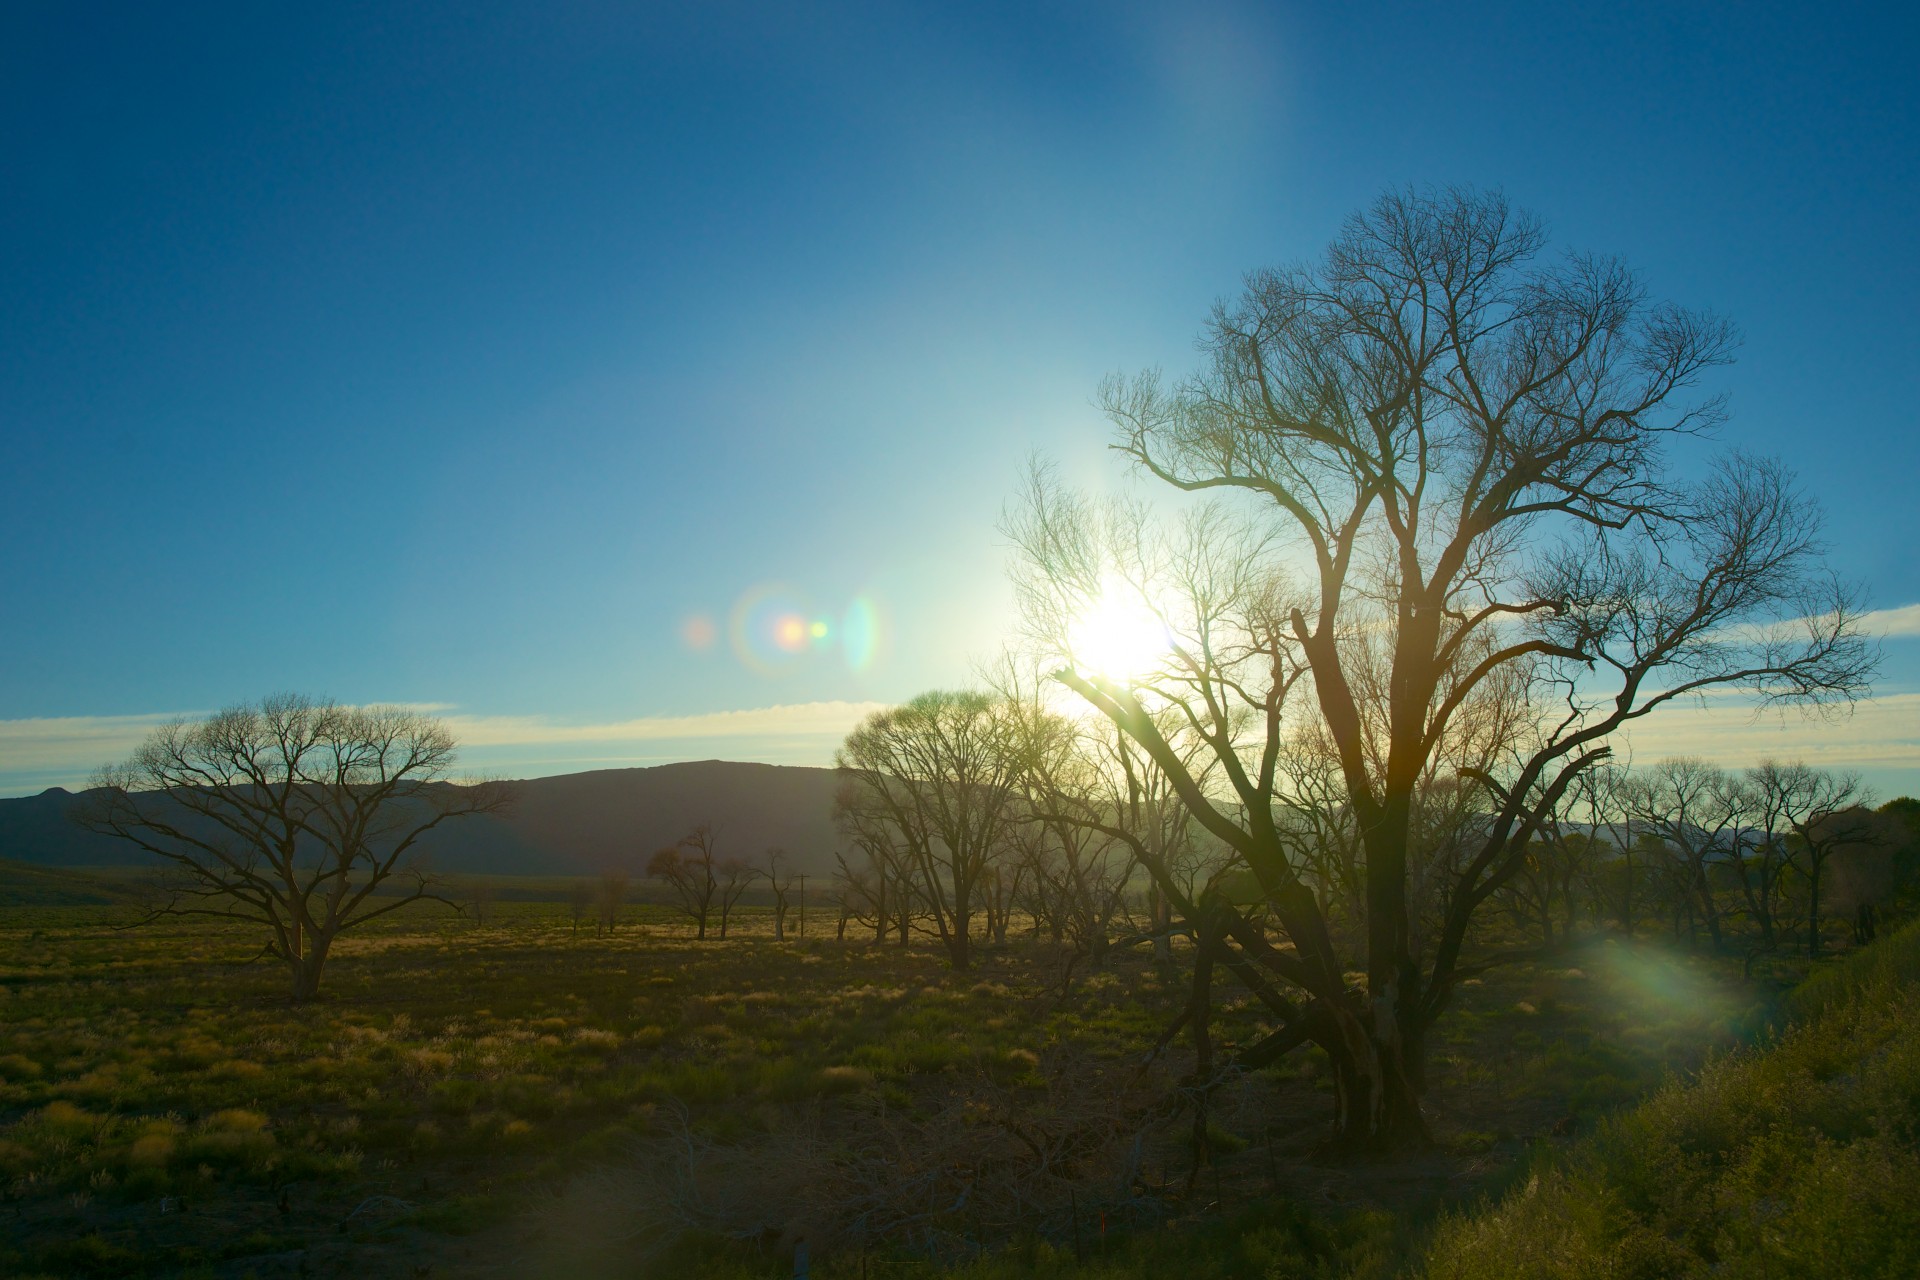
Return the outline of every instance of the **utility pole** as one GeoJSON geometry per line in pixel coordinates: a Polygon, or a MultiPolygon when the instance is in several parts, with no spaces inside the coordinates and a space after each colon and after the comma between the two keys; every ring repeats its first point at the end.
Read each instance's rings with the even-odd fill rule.
{"type": "Polygon", "coordinates": [[[804,938],[805,934],[806,908],[806,895],[805,891],[806,877],[805,873],[801,873],[798,878],[800,894],[799,901],[799,936],[804,938]]]}

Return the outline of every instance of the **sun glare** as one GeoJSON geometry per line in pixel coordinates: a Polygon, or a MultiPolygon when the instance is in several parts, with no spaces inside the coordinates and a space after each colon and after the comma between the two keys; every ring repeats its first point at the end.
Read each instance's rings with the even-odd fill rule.
{"type": "Polygon", "coordinates": [[[1084,673],[1115,681],[1128,681],[1151,671],[1171,649],[1171,639],[1161,619],[1124,583],[1107,583],[1100,594],[1069,626],[1067,639],[1073,664],[1084,673]]]}

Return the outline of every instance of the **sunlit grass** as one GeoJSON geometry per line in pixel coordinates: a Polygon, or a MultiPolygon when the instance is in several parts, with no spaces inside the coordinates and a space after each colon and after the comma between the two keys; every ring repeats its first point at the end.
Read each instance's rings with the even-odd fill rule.
{"type": "Polygon", "coordinates": [[[1649,1101],[1610,1120],[1564,1160],[1551,1162],[1500,1203],[1443,1224],[1425,1274],[1457,1280],[1533,1277],[1767,1275],[1900,1278],[1920,1274],[1920,1142],[1920,925],[1911,927],[1812,977],[1787,1002],[1800,1021],[1775,1042],[1712,1062],[1695,1080],[1671,1082],[1649,1101]]]}

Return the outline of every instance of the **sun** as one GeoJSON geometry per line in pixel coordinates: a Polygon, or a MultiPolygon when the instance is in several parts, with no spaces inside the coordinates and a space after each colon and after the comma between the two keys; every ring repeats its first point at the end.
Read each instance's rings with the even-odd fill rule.
{"type": "Polygon", "coordinates": [[[1153,671],[1173,646],[1165,624],[1127,583],[1111,581],[1104,583],[1101,592],[1068,626],[1069,657],[1082,673],[1117,682],[1126,682],[1153,671]]]}

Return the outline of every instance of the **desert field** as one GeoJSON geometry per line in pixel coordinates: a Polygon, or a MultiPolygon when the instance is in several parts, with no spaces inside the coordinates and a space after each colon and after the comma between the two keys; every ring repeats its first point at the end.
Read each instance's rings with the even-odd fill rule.
{"type": "MultiPolygon", "coordinates": [[[[1555,961],[1499,968],[1466,985],[1432,1052],[1434,1151],[1379,1161],[1323,1153],[1332,1089],[1312,1051],[1215,1087],[1197,1124],[1192,1051],[1180,1035],[1156,1049],[1185,996],[1182,956],[1156,963],[1148,946],[1116,952],[1098,969],[1027,937],[983,950],[972,972],[952,973],[934,947],[834,938],[834,917],[814,913],[807,937],[774,941],[770,912],[751,906],[723,939],[698,940],[665,905],[629,904],[611,933],[572,917],[562,885],[504,881],[484,920],[425,903],[342,937],[318,1004],[290,1006],[282,969],[261,959],[258,931],[219,921],[130,927],[126,905],[18,905],[0,911],[0,1270],[17,1275],[357,1276],[790,1275],[802,1254],[816,1275],[1148,1273],[1160,1256],[1204,1274],[1392,1274],[1436,1213],[1503,1188],[1534,1156],[1762,1028],[1789,973],[1671,952],[1650,941],[1592,940],[1555,961]]],[[[1249,1042],[1263,1030],[1254,1004],[1229,1000],[1215,1014],[1216,1045],[1249,1042]]]]}

